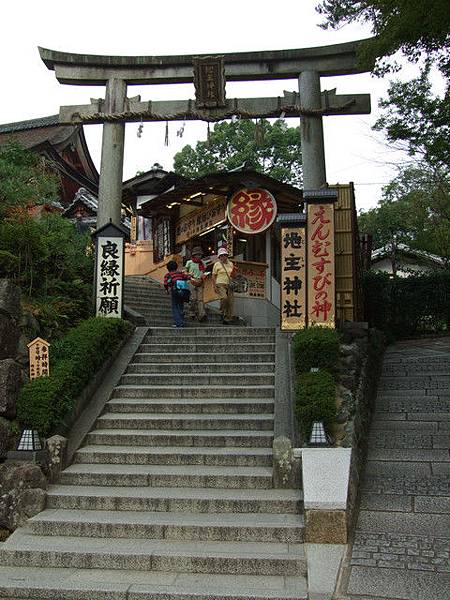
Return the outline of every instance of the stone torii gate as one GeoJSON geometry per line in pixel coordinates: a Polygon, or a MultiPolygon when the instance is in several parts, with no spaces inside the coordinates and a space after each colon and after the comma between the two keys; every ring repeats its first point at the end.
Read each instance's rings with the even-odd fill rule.
{"type": "Polygon", "coordinates": [[[120,225],[125,123],[135,121],[201,120],[213,122],[237,116],[247,118],[301,117],[300,126],[305,190],[318,190],[326,185],[326,177],[322,117],[328,115],[370,114],[370,96],[366,94],[337,95],[335,90],[321,92],[320,77],[355,74],[365,72],[357,64],[357,50],[362,40],[335,45],[292,50],[230,53],[217,56],[203,55],[163,56],[103,56],[68,53],[39,48],[40,56],[48,68],[55,71],[56,78],[61,84],[106,86],[105,99],[91,99],[91,104],[79,106],[64,106],[60,108],[60,122],[64,124],[84,123],[103,124],[97,229],[109,222],[120,225]],[[281,80],[299,79],[299,92],[285,92],[283,97],[227,99],[225,95],[225,81],[281,80]],[[142,102],[140,96],[127,98],[127,87],[131,85],[195,83],[196,100],[156,101],[142,102]]]}

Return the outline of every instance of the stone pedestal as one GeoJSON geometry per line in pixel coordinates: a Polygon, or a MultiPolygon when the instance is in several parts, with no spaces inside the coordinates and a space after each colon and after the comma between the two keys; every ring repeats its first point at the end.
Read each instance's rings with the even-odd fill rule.
{"type": "Polygon", "coordinates": [[[351,449],[343,448],[303,448],[302,453],[302,464],[304,499],[306,535],[306,541],[312,543],[343,544],[347,543],[347,502],[350,466],[351,449]]]}

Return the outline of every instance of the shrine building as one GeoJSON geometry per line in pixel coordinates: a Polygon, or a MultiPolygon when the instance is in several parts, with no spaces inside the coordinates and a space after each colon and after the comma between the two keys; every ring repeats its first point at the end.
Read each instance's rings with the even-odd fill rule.
{"type": "MultiPolygon", "coordinates": [[[[208,273],[217,259],[217,250],[226,244],[231,259],[239,268],[238,280],[240,284],[239,291],[235,293],[235,314],[253,326],[280,326],[282,276],[281,269],[281,229],[276,219],[281,215],[297,215],[303,211],[304,199],[302,190],[252,170],[243,169],[227,172],[217,172],[191,180],[179,178],[170,187],[161,180],[162,193],[147,194],[144,185],[141,196],[137,193],[131,230],[131,243],[126,245],[125,275],[146,275],[162,283],[168,261],[173,259],[181,266],[190,258],[193,247],[201,246],[208,273]]],[[[361,316],[361,303],[358,289],[359,257],[354,190],[353,184],[331,187],[337,191],[337,200],[333,205],[335,238],[336,322],[360,320],[361,316]]],[[[209,276],[204,287],[204,300],[215,305],[216,299],[209,276]]]]}

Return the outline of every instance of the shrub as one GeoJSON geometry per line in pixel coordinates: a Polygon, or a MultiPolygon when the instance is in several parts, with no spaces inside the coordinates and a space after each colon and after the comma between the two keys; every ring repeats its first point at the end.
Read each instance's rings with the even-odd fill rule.
{"type": "Polygon", "coordinates": [[[335,382],[332,375],[325,371],[319,371],[311,373],[304,373],[299,376],[297,380],[296,391],[296,402],[295,411],[302,434],[306,437],[309,435],[314,421],[321,421],[327,424],[332,423],[336,416],[335,382]]]}
{"type": "Polygon", "coordinates": [[[132,328],[131,323],[120,319],[92,318],[83,322],[77,327],[71,330],[65,338],[53,344],[50,349],[50,376],[38,378],[28,383],[21,389],[17,406],[17,417],[22,424],[38,430],[41,435],[47,435],[63,425],[66,418],[70,416],[75,406],[75,402],[81,391],[109,357],[113,355],[119,344],[132,328]]]}
{"type": "Polygon", "coordinates": [[[416,275],[403,278],[397,277],[392,279],[385,273],[367,273],[364,279],[364,290],[366,317],[370,325],[379,329],[396,338],[408,337],[425,333],[448,331],[450,326],[450,271],[437,271],[435,272],[416,275]]]}
{"type": "Polygon", "coordinates": [[[326,370],[332,373],[336,372],[338,364],[340,352],[339,346],[340,342],[340,335],[336,330],[324,327],[317,326],[304,329],[296,333],[293,339],[293,348],[296,372],[297,374],[309,372],[311,368],[318,367],[322,370],[326,370]]]}

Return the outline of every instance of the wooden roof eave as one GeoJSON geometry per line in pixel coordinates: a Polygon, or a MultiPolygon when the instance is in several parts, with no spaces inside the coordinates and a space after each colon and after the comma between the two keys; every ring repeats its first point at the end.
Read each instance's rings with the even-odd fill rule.
{"type": "Polygon", "coordinates": [[[303,199],[302,190],[294,187],[252,170],[247,171],[225,172],[206,175],[153,198],[140,207],[140,213],[144,216],[153,216],[161,208],[175,202],[192,206],[198,204],[193,200],[188,200],[193,194],[202,193],[206,195],[212,195],[229,197],[243,187],[262,187],[267,189],[277,197],[277,201],[280,205],[284,205],[288,208],[293,205],[298,205],[303,199]]]}

